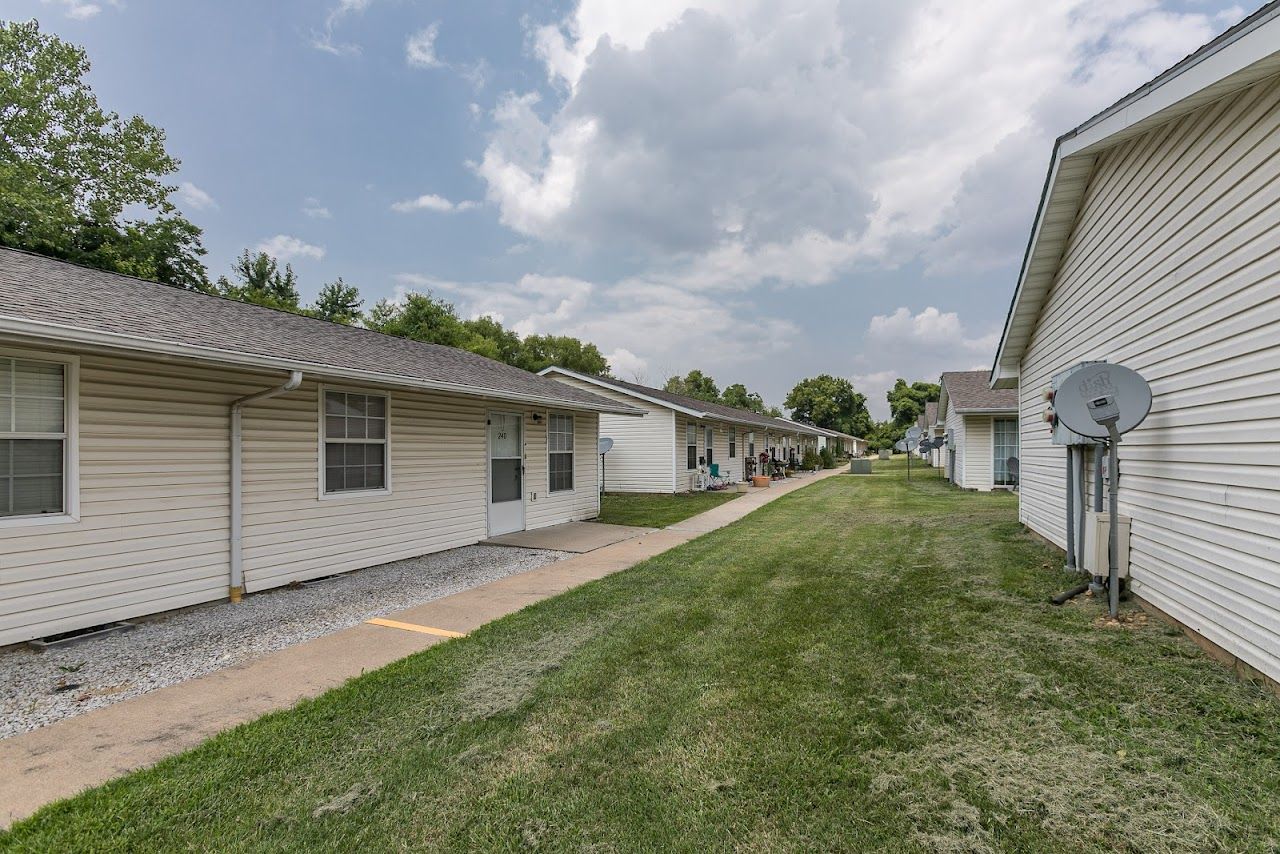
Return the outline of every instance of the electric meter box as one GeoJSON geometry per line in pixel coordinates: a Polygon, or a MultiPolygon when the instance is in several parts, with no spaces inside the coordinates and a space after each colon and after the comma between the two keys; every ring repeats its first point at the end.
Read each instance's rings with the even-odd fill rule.
{"type": "MultiPolygon", "coordinates": [[[[1098,443],[1098,440],[1078,434],[1065,426],[1060,419],[1055,419],[1053,427],[1052,443],[1056,445],[1071,446],[1092,446],[1098,443]]],[[[1070,381],[1071,376],[1077,371],[1086,366],[1099,363],[1096,361],[1082,362],[1054,375],[1051,382],[1051,389],[1055,394],[1070,381]]]]}
{"type": "MultiPolygon", "coordinates": [[[[1107,512],[1090,511],[1085,512],[1084,540],[1079,559],[1081,569],[1094,576],[1105,576],[1109,574],[1109,536],[1110,518],[1107,512]]],[[[1131,526],[1131,518],[1126,516],[1117,516],[1117,549],[1118,577],[1127,578],[1129,574],[1129,545],[1131,526]]]]}

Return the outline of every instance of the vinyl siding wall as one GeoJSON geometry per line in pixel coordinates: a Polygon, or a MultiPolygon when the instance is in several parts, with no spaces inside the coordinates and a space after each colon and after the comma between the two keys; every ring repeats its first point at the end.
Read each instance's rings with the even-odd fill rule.
{"type": "Polygon", "coordinates": [[[1029,527],[1063,546],[1065,448],[1054,446],[1040,416],[1045,405],[1041,397],[1053,374],[1082,360],[1105,359],[1139,370],[1151,383],[1155,402],[1146,423],[1125,437],[1120,449],[1120,512],[1133,518],[1130,563],[1134,593],[1268,675],[1280,679],[1280,416],[1280,221],[1280,86],[1273,78],[1106,152],[1098,162],[1060,268],[1020,368],[1022,475],[1020,516],[1029,527]]]}
{"type": "Polygon", "coordinates": [[[964,481],[961,485],[965,488],[980,491],[990,491],[993,487],[993,448],[992,417],[988,415],[974,414],[962,414],[965,425],[964,481]]]}
{"type": "MultiPolygon", "coordinates": [[[[611,492],[669,493],[673,491],[673,478],[671,436],[674,414],[671,410],[604,387],[563,375],[549,374],[549,378],[644,411],[644,417],[624,416],[605,413],[600,415],[600,435],[613,438],[615,445],[606,456],[604,467],[605,490],[611,492]]],[[[683,446],[680,447],[680,461],[683,466],[683,446]]]]}
{"type": "Polygon", "coordinates": [[[965,418],[956,411],[954,406],[949,399],[945,421],[945,429],[952,434],[952,443],[954,451],[954,459],[951,470],[946,472],[953,484],[964,488],[966,451],[965,434],[965,418]]]}
{"type": "MultiPolygon", "coordinates": [[[[83,353],[79,361],[80,522],[0,528],[0,645],[226,597],[229,582],[229,493],[228,404],[234,399],[280,383],[283,377],[185,363],[83,353]]],[[[390,390],[391,494],[319,498],[319,383],[309,376],[299,390],[246,408],[244,419],[244,554],[246,590],[253,592],[296,581],[474,543],[486,536],[486,413],[491,407],[525,412],[528,473],[526,520],[529,527],[594,516],[594,414],[577,415],[576,443],[580,449],[574,495],[547,499],[544,425],[532,425],[529,411],[461,396],[390,390]]]]}

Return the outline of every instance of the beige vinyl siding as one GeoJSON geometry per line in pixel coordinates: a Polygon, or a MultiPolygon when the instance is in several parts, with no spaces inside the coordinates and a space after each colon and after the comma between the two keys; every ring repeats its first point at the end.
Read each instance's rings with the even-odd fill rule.
{"type": "Polygon", "coordinates": [[[982,491],[990,491],[993,486],[993,446],[992,419],[990,415],[972,414],[964,414],[965,430],[965,473],[963,486],[967,489],[982,491]]]}
{"type": "Polygon", "coordinates": [[[528,424],[526,434],[526,528],[531,529],[572,521],[590,519],[599,515],[599,490],[597,456],[597,416],[591,412],[574,414],[574,487],[571,491],[549,492],[549,464],[547,438],[550,413],[546,413],[541,425],[528,424]]]}
{"type": "Polygon", "coordinates": [[[612,389],[552,372],[548,377],[555,380],[644,411],[643,418],[605,413],[600,414],[599,435],[614,439],[614,447],[606,457],[604,466],[605,490],[611,492],[673,492],[673,480],[671,434],[674,413],[670,409],[650,403],[612,389]]]}
{"type": "Polygon", "coordinates": [[[1064,544],[1064,449],[1051,445],[1041,397],[1053,374],[1081,360],[1104,358],[1137,369],[1151,382],[1155,398],[1149,419],[1122,442],[1120,511],[1133,517],[1130,563],[1134,592],[1271,677],[1280,678],[1280,461],[1276,451],[1280,414],[1280,240],[1280,87],[1274,78],[1107,151],[1099,159],[1056,279],[1021,364],[1022,521],[1054,542],[1064,544]]]}
{"type": "MultiPolygon", "coordinates": [[[[0,645],[224,598],[229,584],[229,402],[281,382],[282,376],[168,361],[81,352],[79,375],[80,517],[79,522],[0,528],[0,645]]],[[[251,593],[305,578],[337,573],[476,542],[486,537],[486,412],[492,407],[524,412],[528,431],[530,411],[462,396],[391,389],[389,414],[391,495],[320,496],[318,382],[309,376],[299,390],[246,408],[244,420],[244,554],[246,589],[251,593]]],[[[540,501],[527,505],[527,524],[547,524],[594,515],[592,454],[580,454],[578,495],[567,501],[542,502],[546,478],[545,453],[533,467],[540,501]]],[[[578,444],[594,442],[594,415],[578,415],[578,444]]],[[[545,446],[545,426],[526,437],[526,454],[545,446]]]]}
{"type": "Polygon", "coordinates": [[[952,434],[952,447],[954,451],[954,459],[951,472],[949,472],[951,481],[957,486],[964,487],[966,450],[965,435],[965,418],[955,410],[954,405],[949,398],[945,421],[945,429],[952,434]]]}

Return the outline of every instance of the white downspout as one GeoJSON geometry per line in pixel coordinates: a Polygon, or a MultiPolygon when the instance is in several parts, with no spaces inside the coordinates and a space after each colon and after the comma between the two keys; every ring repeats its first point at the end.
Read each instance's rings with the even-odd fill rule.
{"type": "Polygon", "coordinates": [[[229,598],[232,603],[240,603],[243,593],[242,531],[243,527],[242,488],[243,477],[242,446],[242,411],[245,406],[295,390],[300,386],[303,376],[301,371],[292,371],[288,380],[283,384],[233,401],[230,406],[230,565],[229,598]]]}

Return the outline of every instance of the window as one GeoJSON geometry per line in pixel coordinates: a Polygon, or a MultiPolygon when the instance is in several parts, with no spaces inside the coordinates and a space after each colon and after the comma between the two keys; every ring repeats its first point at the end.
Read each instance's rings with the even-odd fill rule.
{"type": "Polygon", "coordinates": [[[686,441],[687,469],[691,470],[697,468],[696,426],[692,424],[686,424],[686,441]]]}
{"type": "Polygon", "coordinates": [[[755,452],[754,431],[746,433],[747,451],[747,458],[754,460],[755,458],[755,452]]]}
{"type": "Polygon", "coordinates": [[[707,426],[704,433],[705,461],[708,467],[713,463],[713,427],[707,426]]]}
{"type": "Polygon", "coordinates": [[[994,484],[1009,486],[1016,485],[1017,478],[1009,466],[1010,459],[1016,459],[1018,455],[1018,420],[1014,418],[997,418],[993,420],[994,484]]]}
{"type": "Polygon", "coordinates": [[[63,363],[0,357],[0,518],[59,515],[67,513],[67,480],[66,476],[68,431],[67,381],[68,365],[63,363]]]}
{"type": "Polygon", "coordinates": [[[387,438],[387,397],[374,394],[326,390],[323,395],[324,405],[323,434],[324,458],[323,492],[328,494],[387,490],[388,443],[387,438]]]}
{"type": "Polygon", "coordinates": [[[572,415],[551,414],[549,418],[548,435],[549,459],[549,492],[571,491],[574,487],[574,423],[572,415]]]}
{"type": "Polygon", "coordinates": [[[736,447],[737,437],[736,428],[730,428],[728,439],[728,456],[731,460],[736,457],[736,447]]]}

